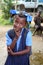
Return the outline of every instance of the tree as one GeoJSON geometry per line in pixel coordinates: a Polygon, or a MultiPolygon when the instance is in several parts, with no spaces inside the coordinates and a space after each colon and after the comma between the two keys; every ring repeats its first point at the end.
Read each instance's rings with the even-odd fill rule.
{"type": "Polygon", "coordinates": [[[13,6],[12,0],[4,0],[4,2],[2,6],[3,17],[6,19],[8,19],[10,16],[10,10],[13,6]]]}
{"type": "Polygon", "coordinates": [[[0,0],[0,8],[1,10],[1,6],[2,0],[0,0]]]}

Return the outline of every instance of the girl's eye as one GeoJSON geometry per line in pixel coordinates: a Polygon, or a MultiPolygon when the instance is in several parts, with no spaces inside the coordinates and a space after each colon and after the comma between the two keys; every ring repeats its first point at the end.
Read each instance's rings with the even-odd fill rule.
{"type": "Polygon", "coordinates": [[[23,25],[23,23],[19,23],[22,25],[23,25]]]}
{"type": "Polygon", "coordinates": [[[19,23],[17,22],[19,21],[15,20],[16,23],[19,23]]]}
{"type": "Polygon", "coordinates": [[[20,24],[23,25],[23,23],[20,24]]]}

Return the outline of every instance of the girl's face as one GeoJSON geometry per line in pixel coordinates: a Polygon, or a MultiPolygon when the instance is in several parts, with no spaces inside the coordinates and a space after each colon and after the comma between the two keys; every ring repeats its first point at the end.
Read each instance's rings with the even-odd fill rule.
{"type": "Polygon", "coordinates": [[[16,31],[20,31],[26,24],[25,18],[22,18],[17,15],[15,18],[14,25],[14,30],[16,31]]]}

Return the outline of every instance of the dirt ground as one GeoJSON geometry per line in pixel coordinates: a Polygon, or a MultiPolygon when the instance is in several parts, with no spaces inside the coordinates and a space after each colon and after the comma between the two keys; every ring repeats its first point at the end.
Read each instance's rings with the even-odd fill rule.
{"type": "MultiPolygon", "coordinates": [[[[13,27],[11,26],[0,26],[0,65],[4,65],[5,59],[6,61],[7,54],[6,41],[5,37],[5,33],[11,28],[13,27]]],[[[33,40],[32,45],[33,56],[30,58],[35,59],[33,58],[34,54],[35,53],[42,53],[41,56],[39,54],[39,59],[41,57],[43,60],[42,56],[43,56],[43,38],[39,36],[33,36],[32,39],[33,40]]],[[[39,62],[38,60],[37,64],[34,64],[34,63],[32,60],[30,61],[33,62],[33,64],[32,65],[43,65],[43,61],[42,62],[41,60],[42,64],[38,63],[39,62]]],[[[38,54],[36,54],[36,55],[37,55],[38,54]]],[[[36,56],[35,55],[35,57],[36,57],[36,56]]]]}

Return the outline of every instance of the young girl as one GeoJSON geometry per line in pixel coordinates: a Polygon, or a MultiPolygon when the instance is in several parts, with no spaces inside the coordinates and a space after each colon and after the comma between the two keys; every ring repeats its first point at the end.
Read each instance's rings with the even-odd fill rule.
{"type": "Polygon", "coordinates": [[[32,45],[32,38],[31,31],[25,28],[27,22],[27,18],[23,13],[19,13],[21,14],[16,15],[13,27],[13,29],[9,30],[6,34],[6,41],[8,53],[7,59],[5,63],[5,65],[30,65],[29,59],[30,55],[30,53],[32,45]]]}

